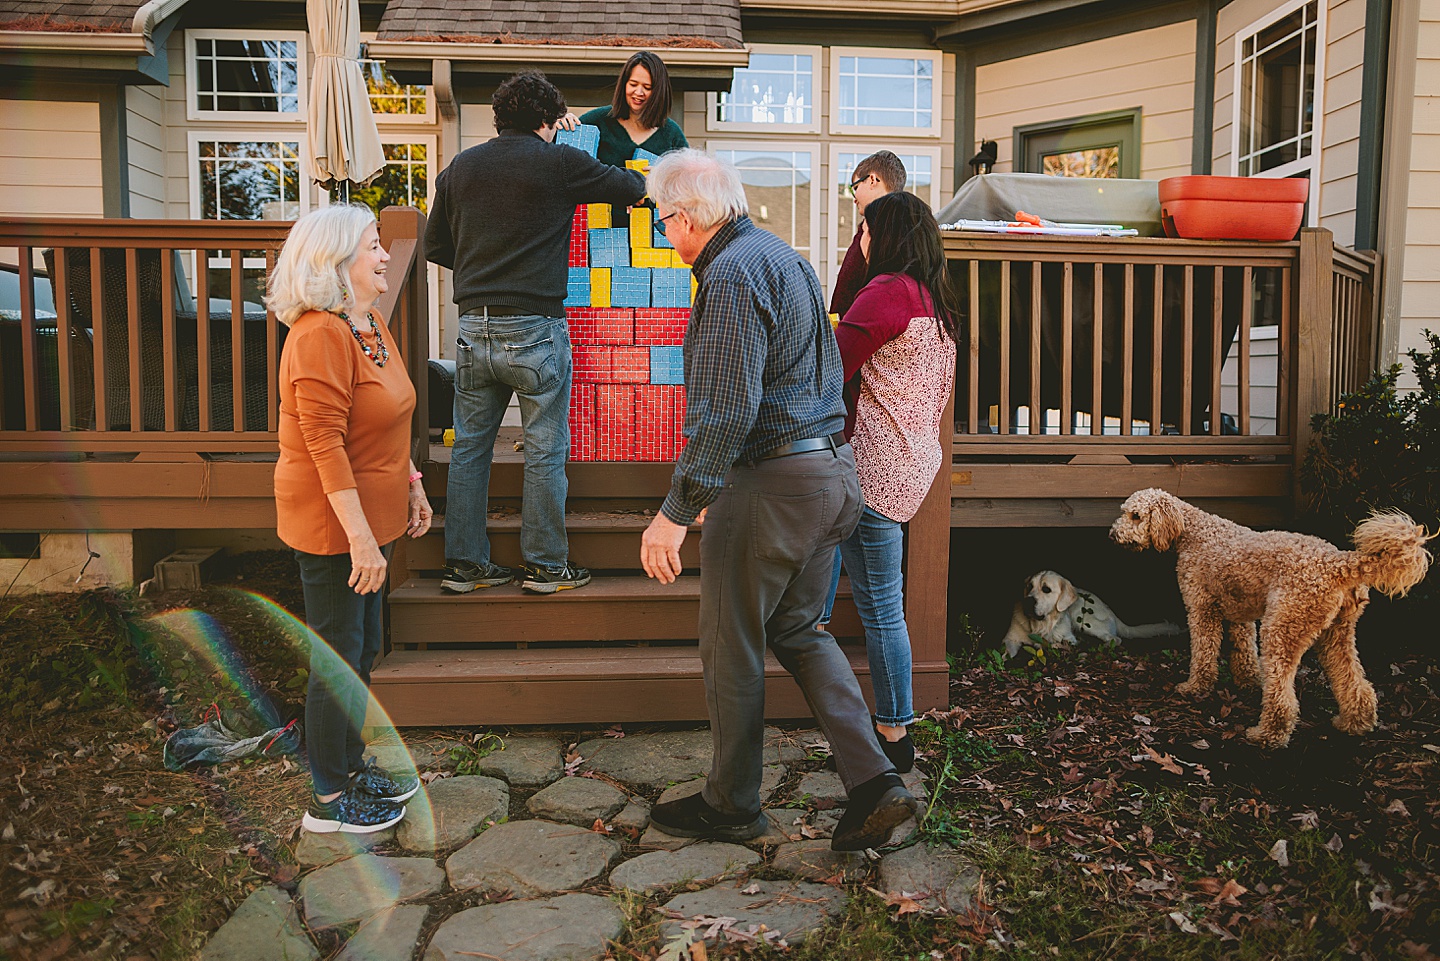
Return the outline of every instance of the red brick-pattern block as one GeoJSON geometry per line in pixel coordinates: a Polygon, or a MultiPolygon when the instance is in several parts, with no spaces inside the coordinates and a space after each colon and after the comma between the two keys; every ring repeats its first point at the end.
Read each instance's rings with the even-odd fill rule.
{"type": "Polygon", "coordinates": [[[604,346],[580,346],[572,348],[572,381],[576,384],[587,383],[592,384],[609,382],[611,375],[611,348],[604,346]]]}
{"type": "Polygon", "coordinates": [[[673,442],[666,444],[673,436],[673,412],[672,399],[664,385],[647,385],[635,387],[635,457],[636,461],[657,462],[666,460],[666,447],[673,447],[673,442]]]}
{"type": "Polygon", "coordinates": [[[672,419],[673,429],[670,446],[667,452],[666,460],[675,461],[687,442],[683,432],[686,410],[686,389],[683,385],[670,387],[672,400],[672,419]]]}
{"type": "Polygon", "coordinates": [[[678,346],[683,344],[685,331],[689,321],[691,312],[689,308],[636,308],[634,320],[634,343],[638,345],[651,346],[678,346]]]}
{"type": "Polygon", "coordinates": [[[577,383],[572,386],[572,390],[569,415],[570,437],[570,461],[592,461],[596,459],[596,388],[594,384],[586,383],[577,383]]]}
{"type": "Polygon", "coordinates": [[[627,384],[598,384],[596,388],[596,459],[602,461],[631,461],[635,459],[635,387],[627,384]]]}
{"type": "Polygon", "coordinates": [[[572,345],[629,345],[634,343],[634,308],[571,307],[566,309],[566,317],[572,345]]]}
{"type": "Polygon", "coordinates": [[[588,228],[587,206],[582,204],[577,207],[572,222],[570,237],[568,265],[572,267],[586,267],[589,263],[588,228]]]}
{"type": "Polygon", "coordinates": [[[611,347],[611,372],[608,382],[615,383],[649,384],[650,376],[650,364],[649,349],[645,347],[611,347]]]}

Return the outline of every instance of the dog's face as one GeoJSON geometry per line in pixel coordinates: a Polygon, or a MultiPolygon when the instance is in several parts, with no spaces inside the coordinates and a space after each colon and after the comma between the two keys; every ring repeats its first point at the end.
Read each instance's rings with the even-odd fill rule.
{"type": "Polygon", "coordinates": [[[1075,602],[1076,596],[1074,588],[1067,579],[1055,572],[1046,570],[1033,575],[1026,580],[1026,590],[1022,602],[1022,610],[1029,619],[1039,621],[1046,620],[1056,613],[1065,611],[1075,602]]]}
{"type": "Polygon", "coordinates": [[[1120,517],[1111,525],[1109,538],[1119,545],[1134,550],[1152,548],[1161,551],[1168,550],[1183,531],[1184,525],[1177,498],[1162,489],[1150,488],[1133,493],[1122,505],[1120,517]]]}

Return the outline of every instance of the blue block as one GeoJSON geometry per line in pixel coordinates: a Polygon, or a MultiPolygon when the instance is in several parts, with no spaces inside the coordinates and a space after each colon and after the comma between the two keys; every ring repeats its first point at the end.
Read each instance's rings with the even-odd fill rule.
{"type": "MultiPolygon", "coordinates": [[[[637,147],[631,159],[638,160],[647,160],[652,163],[660,159],[660,155],[654,153],[637,147]]],[[[596,128],[597,132],[598,137],[598,128],[596,128]]]]}
{"type": "Polygon", "coordinates": [[[584,307],[590,305],[590,275],[588,267],[572,267],[568,269],[567,295],[562,304],[566,307],[584,307]]]}
{"type": "Polygon", "coordinates": [[[658,268],[653,271],[652,283],[651,306],[658,308],[686,308],[690,306],[690,283],[691,271],[683,268],[658,268]]]}
{"type": "Polygon", "coordinates": [[[568,144],[585,152],[592,157],[597,155],[600,136],[600,131],[598,127],[589,125],[580,125],[573,132],[562,129],[558,130],[554,142],[568,144]]]}
{"type": "Polygon", "coordinates": [[[668,249],[673,248],[673,244],[671,244],[663,233],[662,234],[658,227],[652,229],[653,236],[652,243],[652,247],[658,249],[668,249]]]}
{"type": "Polygon", "coordinates": [[[651,346],[650,351],[651,384],[680,385],[684,384],[683,365],[683,348],[678,346],[651,346]]]}
{"type": "Polygon", "coordinates": [[[651,307],[651,274],[657,271],[650,269],[621,266],[613,269],[611,275],[611,306],[616,307],[651,307]]]}
{"type": "Polygon", "coordinates": [[[630,267],[630,248],[628,227],[624,228],[597,228],[589,230],[590,266],[609,268],[630,267]]]}

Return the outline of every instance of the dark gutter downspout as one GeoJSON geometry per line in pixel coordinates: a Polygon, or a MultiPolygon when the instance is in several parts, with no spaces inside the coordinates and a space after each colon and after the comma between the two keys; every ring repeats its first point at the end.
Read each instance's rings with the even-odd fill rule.
{"type": "Polygon", "coordinates": [[[1379,245],[1380,196],[1384,157],[1383,131],[1386,102],[1391,8],[1389,0],[1367,0],[1364,42],[1364,62],[1362,78],[1360,132],[1358,147],[1354,250],[1375,250],[1379,245]]]}
{"type": "Polygon", "coordinates": [[[1192,174],[1207,175],[1212,173],[1214,120],[1216,40],[1219,0],[1197,0],[1195,13],[1196,21],[1196,36],[1192,146],[1192,174]]]}

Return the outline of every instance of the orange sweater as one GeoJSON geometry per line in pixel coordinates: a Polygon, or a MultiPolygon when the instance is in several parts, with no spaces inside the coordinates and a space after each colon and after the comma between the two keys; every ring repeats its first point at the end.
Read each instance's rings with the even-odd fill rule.
{"type": "MultiPolygon", "coordinates": [[[[331,312],[311,311],[301,316],[289,331],[280,361],[278,390],[280,397],[279,435],[280,455],[275,472],[277,534],[289,546],[309,554],[330,555],[349,552],[349,539],[325,496],[331,492],[357,487],[363,511],[377,542],[383,546],[404,534],[408,519],[408,481],[412,415],[417,399],[393,336],[377,315],[390,360],[378,368],[360,349],[347,323],[331,312]]],[[[356,324],[372,350],[378,349],[364,319],[356,324]]]]}

